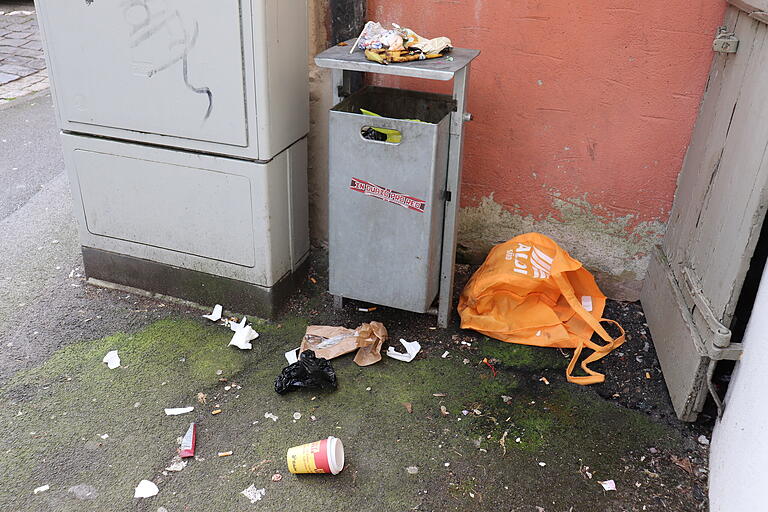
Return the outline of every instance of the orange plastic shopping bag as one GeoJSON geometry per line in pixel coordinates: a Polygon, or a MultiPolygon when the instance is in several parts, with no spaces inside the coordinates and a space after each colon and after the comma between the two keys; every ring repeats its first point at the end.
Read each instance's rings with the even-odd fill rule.
{"type": "Polygon", "coordinates": [[[604,381],[604,375],[588,368],[589,364],[602,358],[624,342],[624,331],[618,323],[602,318],[606,300],[591,274],[576,260],[549,238],[539,233],[528,233],[496,246],[491,250],[484,263],[472,277],[463,291],[458,306],[462,328],[476,330],[488,336],[508,342],[546,347],[571,348],[576,350],[566,370],[566,375],[569,382],[585,385],[604,381]],[[582,361],[581,366],[588,376],[572,376],[573,370],[585,347],[595,351],[582,361]],[[610,322],[619,328],[621,335],[614,340],[599,322],[610,322]],[[606,343],[602,345],[592,342],[591,337],[596,332],[606,343]]]}

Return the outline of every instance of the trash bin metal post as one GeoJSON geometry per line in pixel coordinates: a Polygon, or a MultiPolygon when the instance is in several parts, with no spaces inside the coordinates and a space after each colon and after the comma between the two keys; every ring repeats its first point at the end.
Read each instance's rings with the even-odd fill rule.
{"type": "Polygon", "coordinates": [[[463,149],[464,140],[463,135],[463,124],[469,117],[466,112],[467,92],[471,64],[467,63],[465,67],[454,74],[453,97],[456,102],[456,111],[451,114],[448,167],[446,187],[445,215],[444,219],[438,311],[438,327],[447,328],[450,320],[453,301],[454,271],[458,225],[458,211],[460,199],[460,195],[463,149]]]}

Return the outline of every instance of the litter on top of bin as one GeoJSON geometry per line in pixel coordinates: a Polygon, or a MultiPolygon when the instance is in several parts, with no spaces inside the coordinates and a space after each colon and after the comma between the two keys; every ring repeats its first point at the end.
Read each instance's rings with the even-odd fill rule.
{"type": "Polygon", "coordinates": [[[350,52],[354,52],[358,48],[364,50],[367,59],[381,64],[398,63],[442,57],[445,52],[450,51],[452,44],[450,39],[446,37],[440,37],[432,39],[424,38],[410,29],[401,27],[393,22],[393,29],[385,29],[379,22],[368,21],[350,52]]]}

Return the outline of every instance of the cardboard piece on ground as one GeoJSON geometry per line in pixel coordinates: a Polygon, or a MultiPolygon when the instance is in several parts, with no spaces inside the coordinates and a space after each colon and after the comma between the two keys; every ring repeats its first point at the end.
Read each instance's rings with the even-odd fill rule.
{"type": "Polygon", "coordinates": [[[309,326],[301,345],[300,352],[310,349],[314,351],[317,357],[330,360],[344,354],[357,350],[354,362],[360,366],[368,366],[381,360],[381,347],[388,337],[387,331],[382,323],[376,321],[362,324],[356,331],[342,327],[326,326],[309,326]],[[327,340],[338,338],[332,345],[323,347],[323,343],[319,343],[322,348],[317,348],[307,341],[307,337],[319,337],[327,340]]]}

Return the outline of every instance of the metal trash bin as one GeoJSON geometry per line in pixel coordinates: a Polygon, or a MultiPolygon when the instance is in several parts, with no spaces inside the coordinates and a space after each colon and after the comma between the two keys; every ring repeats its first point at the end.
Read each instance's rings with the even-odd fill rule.
{"type": "Polygon", "coordinates": [[[331,110],[329,134],[329,290],[334,295],[421,313],[429,311],[437,294],[439,285],[448,155],[450,115],[456,105],[451,96],[396,89],[366,87],[348,97],[331,110]],[[400,131],[400,142],[364,139],[362,133],[367,127],[400,131]],[[381,115],[377,117],[361,114],[361,108],[381,115]]]}

